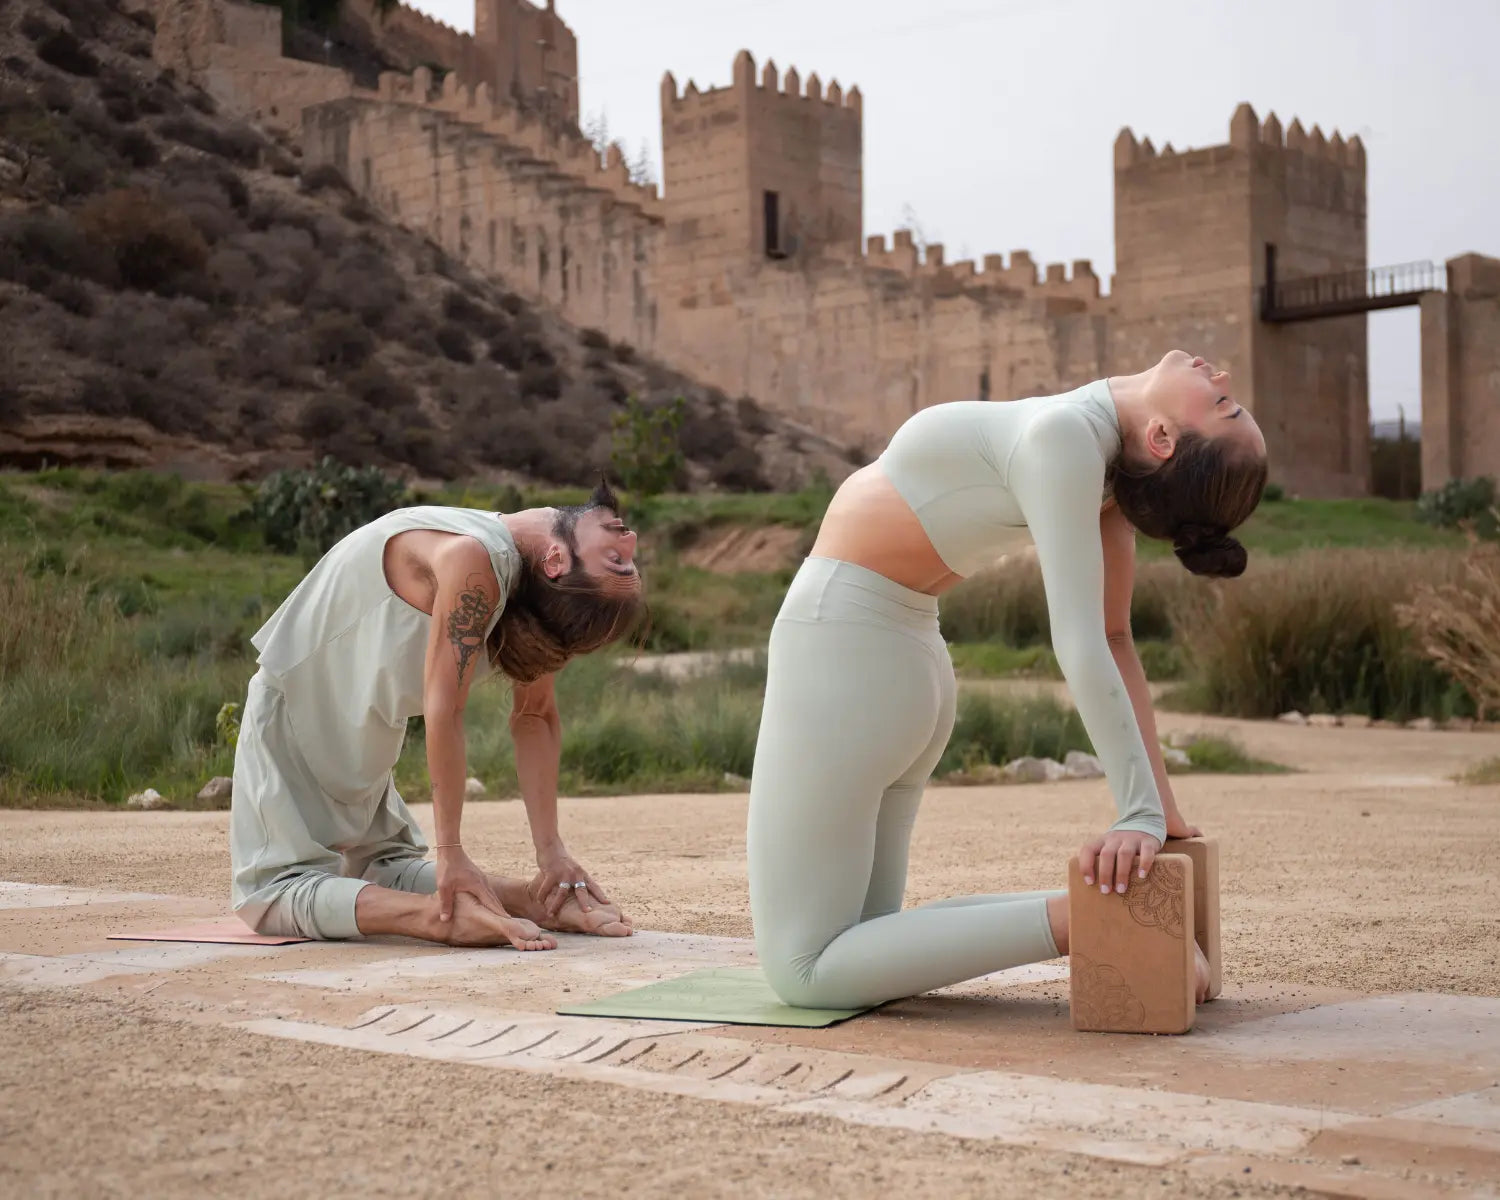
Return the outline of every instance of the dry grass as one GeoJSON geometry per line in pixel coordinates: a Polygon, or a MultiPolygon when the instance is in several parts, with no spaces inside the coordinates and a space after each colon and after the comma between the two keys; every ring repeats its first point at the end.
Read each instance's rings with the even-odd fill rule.
{"type": "Polygon", "coordinates": [[[1500,545],[1473,538],[1458,577],[1422,582],[1415,587],[1409,602],[1399,607],[1397,616],[1402,625],[1411,631],[1425,656],[1464,687],[1472,697],[1479,714],[1485,717],[1500,711],[1500,545]]]}
{"type": "Polygon", "coordinates": [[[1449,551],[1385,550],[1313,551],[1254,563],[1243,578],[1177,592],[1172,601],[1172,625],[1191,662],[1193,708],[1242,717],[1271,717],[1288,710],[1364,713],[1377,718],[1468,715],[1474,706],[1460,678],[1427,656],[1398,616],[1421,588],[1449,589],[1461,573],[1462,559],[1449,551]]]}

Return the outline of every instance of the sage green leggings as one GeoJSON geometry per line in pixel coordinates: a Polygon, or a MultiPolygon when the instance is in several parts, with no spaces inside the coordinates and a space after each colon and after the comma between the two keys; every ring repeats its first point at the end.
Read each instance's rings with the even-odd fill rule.
{"type": "MultiPolygon", "coordinates": [[[[784,1002],[801,1007],[837,1008],[870,1006],[1058,955],[1045,912],[1049,892],[965,896],[902,911],[910,837],[924,787],[944,751],[955,721],[956,685],[948,650],[939,632],[937,601],[853,564],[825,558],[807,558],[789,589],[770,638],[767,685],[752,778],[747,832],[750,897],[758,957],[767,980],[784,1002]]],[[[975,855],[990,857],[990,848],[976,845],[975,855]]],[[[995,830],[995,846],[1003,845],[1004,830],[995,830]]]]}

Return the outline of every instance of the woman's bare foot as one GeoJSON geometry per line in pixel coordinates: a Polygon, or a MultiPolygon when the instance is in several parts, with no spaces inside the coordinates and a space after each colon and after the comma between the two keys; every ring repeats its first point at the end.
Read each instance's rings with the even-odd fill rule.
{"type": "Polygon", "coordinates": [[[1197,1005],[1207,1002],[1211,976],[1210,966],[1200,946],[1194,940],[1195,969],[1196,977],[1195,997],[1197,1005]]]}
{"type": "MultiPolygon", "coordinates": [[[[501,916],[484,907],[468,893],[458,893],[455,898],[451,919],[447,923],[438,922],[440,929],[437,939],[451,946],[480,947],[511,945],[520,950],[550,950],[556,948],[556,940],[538,928],[537,924],[523,917],[501,916]]],[[[435,910],[437,901],[434,895],[433,904],[435,910]]]]}
{"type": "Polygon", "coordinates": [[[616,905],[593,902],[588,912],[584,912],[576,899],[570,898],[563,905],[556,917],[541,916],[537,922],[545,929],[562,932],[611,937],[629,936],[633,934],[633,926],[629,918],[624,916],[616,905]]]}

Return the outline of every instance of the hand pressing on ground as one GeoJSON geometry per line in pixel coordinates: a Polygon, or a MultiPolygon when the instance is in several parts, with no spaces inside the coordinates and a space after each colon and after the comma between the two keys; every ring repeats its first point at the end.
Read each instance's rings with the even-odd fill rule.
{"type": "Polygon", "coordinates": [[[1152,835],[1135,831],[1113,831],[1085,844],[1079,854],[1078,860],[1085,884],[1092,885],[1097,881],[1101,892],[1125,892],[1133,869],[1139,878],[1146,878],[1162,843],[1152,835]]]}
{"type": "Polygon", "coordinates": [[[440,848],[437,859],[437,901],[442,940],[459,945],[497,945],[507,941],[520,950],[555,949],[555,940],[543,934],[534,922],[509,915],[496,895],[489,880],[459,846],[440,848]]]}
{"type": "Polygon", "coordinates": [[[587,913],[597,904],[609,904],[608,898],[587,872],[571,855],[560,842],[538,850],[537,859],[539,872],[531,887],[532,894],[543,906],[547,917],[554,919],[569,900],[575,900],[582,911],[587,913]]]}
{"type": "Polygon", "coordinates": [[[557,844],[538,852],[539,873],[528,886],[528,891],[539,907],[538,920],[544,927],[561,931],[610,936],[629,936],[633,931],[632,923],[609,899],[584,868],[573,859],[564,846],[557,844]]]}

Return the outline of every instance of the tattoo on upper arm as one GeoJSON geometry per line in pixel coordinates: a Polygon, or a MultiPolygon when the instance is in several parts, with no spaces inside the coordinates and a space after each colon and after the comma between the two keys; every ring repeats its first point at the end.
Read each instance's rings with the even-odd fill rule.
{"type": "Polygon", "coordinates": [[[493,610],[481,574],[470,575],[465,589],[447,618],[447,633],[456,658],[459,683],[463,681],[468,666],[483,647],[487,625],[493,610]]]}

